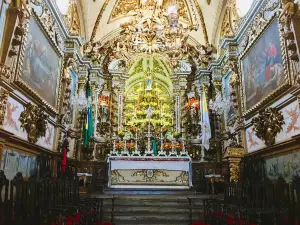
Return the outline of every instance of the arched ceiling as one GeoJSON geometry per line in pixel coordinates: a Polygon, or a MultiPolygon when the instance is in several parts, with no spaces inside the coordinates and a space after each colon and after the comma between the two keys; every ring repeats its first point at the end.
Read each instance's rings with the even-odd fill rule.
{"type": "MultiPolygon", "coordinates": [[[[130,14],[143,0],[79,0],[83,10],[87,42],[91,38],[95,41],[107,41],[120,33],[120,25],[130,21],[134,17],[130,14]]],[[[215,33],[219,20],[223,3],[225,0],[160,0],[164,6],[176,2],[179,7],[180,18],[181,22],[191,25],[199,24],[199,29],[190,33],[189,42],[195,45],[199,43],[205,45],[207,41],[210,43],[215,33]]],[[[147,0],[152,1],[154,0],[147,0]]]]}

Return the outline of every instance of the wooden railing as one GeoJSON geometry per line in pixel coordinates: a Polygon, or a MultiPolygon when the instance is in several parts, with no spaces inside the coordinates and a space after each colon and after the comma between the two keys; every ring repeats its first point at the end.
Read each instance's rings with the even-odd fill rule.
{"type": "Polygon", "coordinates": [[[249,225],[253,224],[260,225],[298,225],[300,221],[300,202],[299,198],[300,194],[300,178],[295,178],[292,183],[286,183],[284,179],[280,177],[275,183],[271,182],[270,180],[256,181],[247,180],[236,183],[227,183],[226,186],[223,199],[208,199],[204,200],[205,223],[212,225],[230,225],[234,224],[243,225],[249,225]]]}
{"type": "MultiPolygon", "coordinates": [[[[72,225],[74,224],[95,225],[105,224],[103,213],[103,203],[104,199],[100,198],[80,198],[79,193],[79,185],[78,178],[74,176],[63,177],[59,179],[46,177],[39,179],[32,177],[25,181],[20,173],[17,174],[14,179],[10,181],[5,178],[3,171],[0,171],[0,189],[1,193],[0,210],[0,225],[19,225],[23,224],[34,225],[72,225]]],[[[111,220],[108,224],[112,224],[113,220],[113,211],[114,199],[110,198],[112,202],[111,207],[112,207],[110,216],[111,220]]],[[[106,201],[109,199],[105,197],[106,201]]]]}

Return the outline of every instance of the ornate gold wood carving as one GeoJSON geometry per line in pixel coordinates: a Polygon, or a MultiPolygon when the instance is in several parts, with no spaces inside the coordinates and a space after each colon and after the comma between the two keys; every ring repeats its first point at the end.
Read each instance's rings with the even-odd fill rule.
{"type": "Polygon", "coordinates": [[[11,79],[12,79],[12,75],[11,71],[9,67],[5,65],[0,63],[0,82],[3,81],[8,82],[6,83],[10,83],[11,79]]]}
{"type": "Polygon", "coordinates": [[[34,143],[36,143],[40,137],[44,137],[46,133],[48,121],[47,120],[49,116],[45,113],[43,108],[39,106],[36,106],[29,102],[29,103],[26,104],[25,109],[21,114],[19,120],[21,123],[21,128],[22,128],[27,132],[28,136],[28,141],[34,143]]]}
{"type": "Polygon", "coordinates": [[[76,3],[72,3],[71,5],[70,3],[66,16],[65,14],[65,19],[68,27],[71,34],[76,35],[80,35],[81,31],[80,19],[79,16],[78,12],[77,5],[76,3]]]}
{"type": "Polygon", "coordinates": [[[279,109],[273,108],[269,108],[259,113],[259,115],[252,120],[253,124],[253,130],[258,138],[259,138],[264,141],[266,146],[270,146],[274,144],[276,135],[282,130],[282,125],[285,124],[284,118],[282,114],[283,113],[277,110],[279,109]]]}
{"type": "Polygon", "coordinates": [[[0,127],[3,126],[3,122],[5,117],[6,110],[7,100],[8,100],[9,92],[2,88],[0,88],[0,127]]]}
{"type": "Polygon", "coordinates": [[[226,151],[223,157],[224,159],[228,160],[229,166],[230,178],[230,182],[238,182],[238,181],[240,177],[240,163],[245,153],[244,148],[228,147],[227,146],[226,151]]]}

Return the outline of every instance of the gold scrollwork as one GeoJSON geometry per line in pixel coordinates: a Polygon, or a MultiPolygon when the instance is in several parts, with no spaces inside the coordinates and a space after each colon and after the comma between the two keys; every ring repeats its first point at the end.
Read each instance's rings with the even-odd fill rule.
{"type": "Polygon", "coordinates": [[[22,128],[27,132],[28,136],[28,141],[32,143],[36,143],[40,137],[45,137],[46,132],[47,128],[48,122],[47,120],[49,116],[45,113],[43,108],[39,106],[34,105],[30,102],[26,104],[25,109],[20,115],[19,120],[21,123],[21,128],[22,128]]]}
{"type": "Polygon", "coordinates": [[[270,146],[274,144],[276,135],[282,130],[282,125],[285,124],[284,118],[282,112],[275,108],[269,108],[259,113],[259,115],[252,120],[253,124],[253,130],[258,138],[259,138],[264,141],[266,146],[270,146]]]}

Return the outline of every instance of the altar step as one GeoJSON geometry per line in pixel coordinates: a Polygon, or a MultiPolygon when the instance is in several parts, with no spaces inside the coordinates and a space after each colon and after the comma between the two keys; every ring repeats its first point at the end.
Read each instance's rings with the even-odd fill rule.
{"type": "MultiPolygon", "coordinates": [[[[159,195],[121,195],[115,196],[113,224],[116,225],[183,225],[191,225],[190,216],[190,207],[188,198],[192,198],[192,221],[203,221],[203,216],[204,216],[202,199],[209,197],[202,195],[170,195],[159,195]]],[[[106,199],[104,203],[105,217],[105,221],[110,221],[111,219],[110,215],[112,202],[106,199]]]]}
{"type": "Polygon", "coordinates": [[[195,194],[195,190],[194,189],[184,190],[172,190],[168,189],[164,190],[165,189],[150,189],[152,188],[146,189],[115,189],[105,188],[103,191],[104,194],[113,195],[193,195],[195,194]]]}

